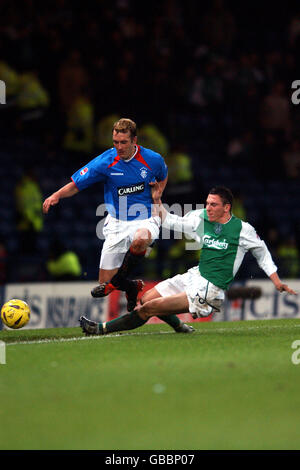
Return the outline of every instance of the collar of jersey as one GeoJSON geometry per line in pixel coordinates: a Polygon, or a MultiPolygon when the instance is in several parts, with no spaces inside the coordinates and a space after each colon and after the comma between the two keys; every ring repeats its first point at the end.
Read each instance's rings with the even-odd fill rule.
{"type": "Polygon", "coordinates": [[[137,145],[135,147],[135,151],[133,155],[129,159],[123,160],[125,159],[120,159],[124,162],[127,163],[131,161],[137,154],[139,149],[137,145]]]}
{"type": "Polygon", "coordinates": [[[229,223],[232,219],[233,215],[231,215],[230,219],[226,222],[223,224],[221,225],[225,225],[229,223]]]}

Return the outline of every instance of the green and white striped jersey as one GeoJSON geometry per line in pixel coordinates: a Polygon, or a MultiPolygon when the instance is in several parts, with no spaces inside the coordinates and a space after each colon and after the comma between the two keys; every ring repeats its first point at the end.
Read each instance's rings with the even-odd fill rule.
{"type": "Polygon", "coordinates": [[[183,217],[168,213],[162,225],[165,228],[184,233],[200,243],[201,250],[199,262],[199,270],[201,275],[216,286],[226,290],[234,278],[241,264],[246,253],[249,251],[253,254],[262,270],[269,276],[278,270],[265,243],[259,237],[256,233],[254,227],[238,218],[233,215],[227,223],[223,224],[208,221],[206,209],[201,209],[190,212],[183,217]]]}

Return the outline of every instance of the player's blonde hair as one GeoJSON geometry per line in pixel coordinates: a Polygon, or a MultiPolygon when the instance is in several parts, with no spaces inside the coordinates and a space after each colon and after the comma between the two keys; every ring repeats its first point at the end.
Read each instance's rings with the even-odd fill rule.
{"type": "Polygon", "coordinates": [[[112,130],[118,132],[125,133],[130,132],[131,139],[133,139],[137,134],[137,127],[135,122],[130,119],[126,118],[121,118],[121,119],[114,123],[113,128],[112,130]]]}

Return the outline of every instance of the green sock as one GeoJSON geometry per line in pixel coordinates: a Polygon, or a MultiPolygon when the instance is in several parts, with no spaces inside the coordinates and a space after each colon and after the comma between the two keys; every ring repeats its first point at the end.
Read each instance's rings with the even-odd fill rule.
{"type": "Polygon", "coordinates": [[[163,321],[170,325],[171,327],[175,329],[179,327],[180,323],[180,319],[174,314],[166,316],[158,316],[158,318],[159,318],[163,321]]]}
{"type": "Polygon", "coordinates": [[[106,334],[120,331],[131,330],[137,328],[145,324],[147,320],[142,320],[137,313],[133,312],[114,319],[108,322],[99,323],[99,334],[106,334]]]}

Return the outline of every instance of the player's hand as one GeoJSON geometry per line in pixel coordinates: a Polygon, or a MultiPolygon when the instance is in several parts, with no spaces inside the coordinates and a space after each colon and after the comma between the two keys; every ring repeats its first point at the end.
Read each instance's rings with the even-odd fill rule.
{"type": "Polygon", "coordinates": [[[149,184],[151,188],[151,192],[153,201],[155,204],[161,204],[161,197],[162,193],[160,185],[157,181],[153,181],[155,182],[150,182],[149,184]]]}
{"type": "Polygon", "coordinates": [[[43,206],[43,213],[46,214],[47,214],[51,206],[56,205],[59,201],[60,200],[59,196],[55,193],[54,193],[44,201],[43,206]]]}
{"type": "Polygon", "coordinates": [[[280,283],[275,286],[278,291],[281,292],[286,292],[293,295],[298,295],[293,289],[289,288],[290,287],[286,284],[280,283]]]}

